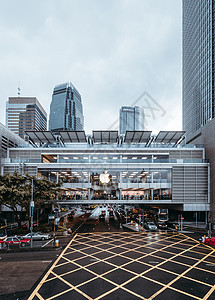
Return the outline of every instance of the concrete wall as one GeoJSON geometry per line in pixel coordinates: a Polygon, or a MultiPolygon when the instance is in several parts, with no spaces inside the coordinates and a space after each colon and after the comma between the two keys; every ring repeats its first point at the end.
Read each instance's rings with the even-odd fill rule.
{"type": "Polygon", "coordinates": [[[215,225],[215,119],[214,119],[210,121],[196,133],[194,137],[189,137],[189,141],[187,138],[187,144],[200,144],[205,146],[205,153],[206,159],[208,159],[210,163],[210,205],[209,222],[211,222],[215,225]]]}

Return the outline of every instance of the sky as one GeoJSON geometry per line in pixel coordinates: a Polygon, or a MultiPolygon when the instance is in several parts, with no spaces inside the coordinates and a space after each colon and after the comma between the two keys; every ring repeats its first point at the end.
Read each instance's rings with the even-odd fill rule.
{"type": "Polygon", "coordinates": [[[20,81],[21,96],[32,96],[37,98],[49,115],[50,105],[54,86],[68,81],[72,82],[82,96],[85,122],[84,127],[87,134],[93,130],[118,129],[119,110],[122,105],[137,105],[145,109],[145,129],[156,133],[162,130],[181,130],[182,124],[182,103],[181,30],[181,0],[51,0],[12,0],[8,1],[0,0],[0,122],[5,124],[5,110],[8,97],[17,96],[17,89],[20,81]]]}

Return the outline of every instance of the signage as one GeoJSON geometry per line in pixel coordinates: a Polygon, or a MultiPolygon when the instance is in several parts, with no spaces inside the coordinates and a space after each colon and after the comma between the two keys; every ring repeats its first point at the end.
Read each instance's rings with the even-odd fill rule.
{"type": "Polygon", "coordinates": [[[54,220],[55,219],[55,215],[53,214],[49,214],[51,215],[48,215],[49,220],[54,220]]]}
{"type": "Polygon", "coordinates": [[[100,178],[101,183],[106,184],[110,182],[109,175],[108,173],[102,173],[104,174],[100,174],[99,180],[100,178]]]}
{"type": "Polygon", "coordinates": [[[183,215],[181,218],[182,222],[184,219],[183,215]]]}

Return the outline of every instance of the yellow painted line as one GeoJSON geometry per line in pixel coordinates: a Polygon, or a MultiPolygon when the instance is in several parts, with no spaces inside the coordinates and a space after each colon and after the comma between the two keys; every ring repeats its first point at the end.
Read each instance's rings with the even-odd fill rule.
{"type": "Polygon", "coordinates": [[[47,272],[42,279],[38,285],[35,289],[30,296],[28,300],[32,300],[41,287],[45,281],[46,279],[54,268],[58,262],[67,250],[67,249],[71,243],[72,243],[76,236],[77,235],[75,235],[66,247],[59,256],[47,272]]]}
{"type": "Polygon", "coordinates": [[[208,292],[204,297],[203,300],[207,300],[215,290],[215,284],[208,292]]]}
{"type": "MultiPolygon", "coordinates": [[[[74,286],[63,278],[58,275],[55,273],[55,276],[60,280],[66,284],[77,292],[83,296],[90,300],[92,298],[90,297],[86,294],[77,288],[77,286],[74,286]]],[[[55,297],[57,297],[61,295],[62,293],[62,292],[60,293],[55,295],[55,297]]]]}
{"type": "Polygon", "coordinates": [[[66,293],[73,290],[73,288],[69,288],[71,289],[65,290],[62,292],[58,294],[46,299],[47,300],[51,300],[66,293]]]}
{"type": "Polygon", "coordinates": [[[36,293],[36,295],[40,300],[44,300],[44,298],[38,293],[36,293]]]}
{"type": "MultiPolygon", "coordinates": [[[[191,266],[191,267],[186,270],[176,278],[174,279],[163,288],[159,291],[155,293],[151,298],[150,296],[150,300],[153,299],[167,288],[169,287],[178,280],[182,277],[183,277],[183,275],[187,273],[194,268],[195,265],[197,265],[203,261],[203,260],[209,256],[210,256],[210,253],[208,254],[203,258],[194,264],[194,266],[191,266]]],[[[211,251],[214,252],[215,250],[211,251]]]]}

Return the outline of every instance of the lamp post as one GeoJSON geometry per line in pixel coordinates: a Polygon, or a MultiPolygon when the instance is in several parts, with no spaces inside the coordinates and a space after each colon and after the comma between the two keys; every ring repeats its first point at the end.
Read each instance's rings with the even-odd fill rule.
{"type": "Polygon", "coordinates": [[[33,222],[34,206],[33,191],[33,179],[32,177],[31,192],[31,196],[30,207],[30,211],[31,227],[30,231],[31,233],[31,242],[30,246],[32,249],[33,245],[33,235],[32,237],[33,233],[33,222]]]}

